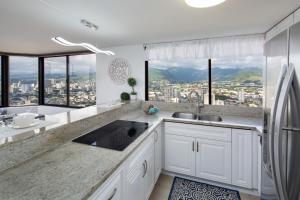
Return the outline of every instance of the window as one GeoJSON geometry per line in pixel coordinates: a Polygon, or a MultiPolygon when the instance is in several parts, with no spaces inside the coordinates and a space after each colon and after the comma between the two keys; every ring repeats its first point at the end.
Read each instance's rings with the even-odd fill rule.
{"type": "Polygon", "coordinates": [[[96,104],[96,54],[90,54],[86,55],[69,56],[69,65],[70,73],[69,71],[70,84],[69,88],[70,96],[70,106],[75,106],[84,107],[94,105],[96,104]]]}
{"type": "Polygon", "coordinates": [[[248,57],[230,58],[220,58],[210,59],[211,66],[208,67],[209,59],[185,59],[168,61],[154,60],[148,62],[148,100],[153,101],[158,101],[180,103],[188,102],[188,97],[191,91],[194,90],[198,92],[201,97],[203,97],[204,104],[209,104],[209,96],[211,96],[211,104],[216,105],[232,105],[252,107],[261,107],[263,96],[262,73],[264,62],[264,56],[246,56],[248,57]],[[211,76],[211,83],[210,85],[207,77],[211,76]],[[209,67],[211,67],[211,74],[209,74],[209,67]],[[211,90],[211,95],[208,94],[211,90]]]}
{"type": "Polygon", "coordinates": [[[9,59],[9,105],[12,106],[35,105],[39,104],[38,103],[38,58],[27,57],[15,56],[10,56],[9,59]]]}
{"type": "Polygon", "coordinates": [[[195,90],[199,93],[201,97],[204,97],[204,103],[208,104],[208,64],[208,60],[204,59],[184,59],[182,60],[163,61],[159,60],[153,61],[149,61],[148,75],[148,99],[154,101],[158,101],[180,103],[184,103],[189,101],[188,97],[191,91],[195,90]]]}
{"type": "Polygon", "coordinates": [[[235,105],[253,107],[261,107],[262,105],[263,94],[262,75],[262,71],[264,63],[264,56],[250,56],[246,57],[235,58],[237,57],[228,58],[212,59],[212,104],[217,105],[235,105]]]}
{"type": "Polygon", "coordinates": [[[45,104],[56,105],[67,105],[67,72],[66,57],[52,57],[50,58],[45,58],[44,61],[44,98],[45,104]]]}

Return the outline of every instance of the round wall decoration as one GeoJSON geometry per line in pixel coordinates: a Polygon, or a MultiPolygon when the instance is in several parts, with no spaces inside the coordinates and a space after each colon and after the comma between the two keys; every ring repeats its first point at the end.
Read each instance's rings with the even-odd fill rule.
{"type": "Polygon", "coordinates": [[[109,75],[113,82],[119,85],[125,84],[126,83],[128,78],[130,77],[131,73],[130,64],[126,59],[122,58],[116,58],[110,63],[109,68],[109,75]]]}

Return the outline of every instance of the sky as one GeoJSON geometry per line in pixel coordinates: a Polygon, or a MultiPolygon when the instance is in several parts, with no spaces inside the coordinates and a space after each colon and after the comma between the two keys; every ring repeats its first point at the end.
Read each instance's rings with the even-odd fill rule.
{"type": "MultiPolygon", "coordinates": [[[[17,74],[34,74],[38,73],[38,58],[34,57],[9,56],[10,69],[10,73],[17,74]]],[[[75,56],[70,56],[70,71],[73,71],[73,67],[76,67],[76,72],[80,72],[84,73],[95,72],[96,70],[95,66],[96,62],[96,58],[95,54],[87,54],[89,55],[75,56]]],[[[66,61],[65,57],[54,57],[50,58],[46,58],[45,61],[46,72],[48,67],[52,73],[65,73],[66,71],[65,67],[66,65],[66,61]]]]}
{"type": "MultiPolygon", "coordinates": [[[[250,56],[246,57],[238,58],[234,57],[230,57],[217,59],[212,59],[212,65],[219,68],[262,68],[264,65],[264,57],[262,56],[250,56]]],[[[162,69],[166,69],[172,67],[179,67],[196,68],[201,70],[203,69],[207,69],[208,65],[208,59],[181,59],[179,60],[157,60],[149,61],[149,66],[155,68],[162,69]]]]}

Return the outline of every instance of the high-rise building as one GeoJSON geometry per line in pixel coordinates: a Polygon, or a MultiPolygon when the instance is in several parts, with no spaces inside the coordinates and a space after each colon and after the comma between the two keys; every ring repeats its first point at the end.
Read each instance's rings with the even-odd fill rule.
{"type": "Polygon", "coordinates": [[[165,102],[171,102],[171,100],[173,97],[173,89],[172,85],[168,85],[164,87],[164,96],[165,102]]]}
{"type": "Polygon", "coordinates": [[[240,103],[244,103],[245,99],[245,96],[244,89],[241,89],[238,93],[238,99],[240,103]]]}

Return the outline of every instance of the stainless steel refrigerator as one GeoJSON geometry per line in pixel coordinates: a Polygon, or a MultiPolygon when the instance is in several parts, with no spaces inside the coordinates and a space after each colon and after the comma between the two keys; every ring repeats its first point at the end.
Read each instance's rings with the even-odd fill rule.
{"type": "Polygon", "coordinates": [[[264,131],[262,139],[262,154],[261,195],[262,199],[271,200],[275,199],[282,200],[300,200],[300,88],[298,79],[300,78],[300,23],[293,25],[289,30],[284,31],[269,41],[265,43],[266,66],[264,73],[264,86],[265,90],[264,113],[264,131]]]}

